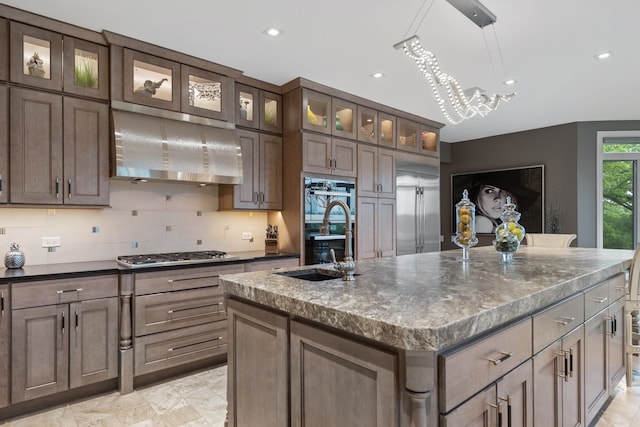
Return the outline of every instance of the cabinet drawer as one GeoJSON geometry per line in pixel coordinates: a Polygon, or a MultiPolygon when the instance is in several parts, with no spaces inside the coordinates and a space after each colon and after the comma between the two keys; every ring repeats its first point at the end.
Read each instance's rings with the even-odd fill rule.
{"type": "Polygon", "coordinates": [[[179,290],[215,286],[219,286],[218,279],[220,275],[238,273],[244,272],[244,264],[228,265],[187,269],[166,270],[162,271],[152,272],[135,273],[135,291],[136,295],[140,295],[165,292],[179,290]]]}
{"type": "Polygon", "coordinates": [[[531,318],[526,319],[462,348],[457,349],[450,353],[440,355],[438,359],[440,382],[439,380],[440,411],[446,413],[471,396],[525,361],[532,356],[532,323],[531,318]]]}
{"type": "Polygon", "coordinates": [[[118,275],[107,275],[105,276],[94,276],[88,277],[37,281],[33,282],[13,284],[11,295],[13,309],[59,304],[92,299],[114,297],[118,295],[118,275]]]}
{"type": "Polygon", "coordinates": [[[135,366],[134,371],[136,375],[144,374],[226,353],[227,349],[227,337],[226,320],[218,322],[209,323],[161,333],[149,335],[135,339],[134,349],[135,366]]]}
{"type": "Polygon", "coordinates": [[[283,258],[281,259],[265,261],[256,261],[245,264],[245,272],[261,271],[270,270],[293,267],[299,267],[299,258],[283,258]]]}
{"type": "Polygon", "coordinates": [[[533,316],[533,349],[535,354],[551,343],[582,324],[584,320],[584,294],[579,294],[540,313],[533,316]]]}
{"type": "Polygon", "coordinates": [[[585,292],[585,319],[589,319],[594,315],[609,306],[611,302],[609,295],[609,281],[606,281],[592,288],[585,292]]]}
{"type": "Polygon", "coordinates": [[[182,327],[190,326],[225,319],[226,317],[222,292],[218,286],[213,288],[204,288],[139,296],[135,298],[135,332],[137,336],[166,331],[182,327]]]}
{"type": "Polygon", "coordinates": [[[622,273],[608,280],[609,286],[609,301],[612,303],[618,299],[626,295],[625,279],[625,275],[622,273]]]}

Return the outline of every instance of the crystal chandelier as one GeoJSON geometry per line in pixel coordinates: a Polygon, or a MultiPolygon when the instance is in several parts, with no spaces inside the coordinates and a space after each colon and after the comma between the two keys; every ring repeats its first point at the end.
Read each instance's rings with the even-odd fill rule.
{"type": "MultiPolygon", "coordinates": [[[[438,106],[447,120],[453,124],[457,124],[476,115],[485,116],[496,109],[502,101],[508,102],[515,96],[514,92],[505,95],[495,94],[490,96],[476,88],[470,93],[465,93],[455,78],[445,73],[441,70],[435,55],[421,46],[418,36],[414,35],[394,45],[396,49],[402,48],[406,55],[414,60],[419,70],[427,79],[434,94],[438,106]]],[[[495,16],[476,0],[447,0],[481,28],[495,22],[495,16]]],[[[433,2],[433,0],[421,21],[425,18],[433,2]]]]}

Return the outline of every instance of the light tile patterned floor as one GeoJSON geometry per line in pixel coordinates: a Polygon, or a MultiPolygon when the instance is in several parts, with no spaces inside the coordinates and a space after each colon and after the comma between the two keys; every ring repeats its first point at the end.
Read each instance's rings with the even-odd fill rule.
{"type": "MultiPolygon", "coordinates": [[[[226,365],[213,369],[202,371],[159,384],[138,389],[132,393],[122,396],[118,392],[113,392],[44,411],[27,416],[0,422],[5,427],[42,427],[107,426],[111,427],[128,426],[147,427],[201,426],[222,427],[226,416],[226,365]]],[[[640,427],[640,358],[634,357],[635,371],[633,387],[627,388],[624,378],[617,386],[613,396],[596,423],[595,427],[640,427]]]]}
{"type": "Polygon", "coordinates": [[[126,426],[147,427],[202,426],[223,427],[226,416],[226,365],[213,369],[202,371],[159,384],[137,389],[132,393],[122,396],[116,391],[26,416],[0,422],[4,427],[44,427],[104,426],[115,427],[126,426]]]}

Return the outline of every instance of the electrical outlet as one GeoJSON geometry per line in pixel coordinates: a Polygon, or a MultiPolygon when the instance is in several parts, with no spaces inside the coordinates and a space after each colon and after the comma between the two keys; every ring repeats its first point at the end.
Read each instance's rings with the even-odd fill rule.
{"type": "Polygon", "coordinates": [[[60,247],[61,245],[61,238],[59,237],[42,237],[42,246],[43,248],[47,248],[60,247]]]}
{"type": "Polygon", "coordinates": [[[242,240],[249,240],[253,239],[252,232],[242,232],[242,240]]]}

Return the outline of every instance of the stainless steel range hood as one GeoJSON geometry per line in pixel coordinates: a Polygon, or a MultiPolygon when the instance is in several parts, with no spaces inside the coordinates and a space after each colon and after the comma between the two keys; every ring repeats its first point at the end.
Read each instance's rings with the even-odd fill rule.
{"type": "Polygon", "coordinates": [[[242,165],[241,150],[235,130],[235,125],[226,122],[117,101],[112,101],[112,112],[114,128],[114,145],[112,167],[112,176],[117,178],[184,181],[203,183],[242,184],[242,165]]]}

